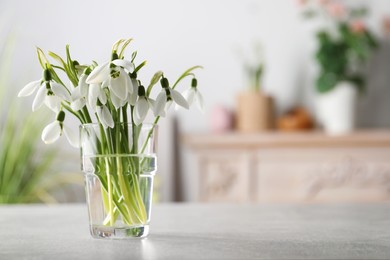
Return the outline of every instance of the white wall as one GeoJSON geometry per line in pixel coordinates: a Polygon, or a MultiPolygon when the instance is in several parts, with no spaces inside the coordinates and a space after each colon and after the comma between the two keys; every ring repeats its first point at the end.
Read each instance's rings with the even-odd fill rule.
{"type": "MultiPolygon", "coordinates": [[[[73,56],[81,62],[90,62],[93,58],[99,62],[108,59],[112,43],[119,38],[133,37],[135,41],[132,48],[138,50],[140,57],[148,60],[148,66],[140,76],[148,80],[155,71],[162,69],[168,77],[173,78],[192,65],[203,65],[205,69],[198,72],[199,88],[203,91],[208,112],[215,104],[225,104],[233,108],[235,95],[239,91],[245,89],[245,81],[243,76],[242,63],[235,51],[238,47],[249,48],[256,41],[261,41],[265,47],[266,73],[263,81],[264,89],[276,97],[279,112],[298,102],[313,107],[313,89],[312,84],[314,68],[311,55],[315,47],[313,39],[313,26],[302,20],[298,13],[298,9],[294,0],[163,0],[130,1],[126,0],[100,1],[92,0],[77,1],[73,0],[64,1],[42,0],[27,1],[17,0],[1,0],[0,5],[2,16],[0,22],[5,20],[7,25],[12,28],[16,39],[16,50],[14,63],[12,69],[13,87],[21,87],[28,81],[39,78],[41,74],[35,52],[35,45],[64,55],[64,45],[70,43],[73,56]]],[[[384,100],[390,95],[389,76],[382,71],[387,68],[383,57],[389,57],[389,48],[383,50],[377,62],[383,70],[375,70],[377,80],[370,80],[370,85],[380,91],[370,90],[361,107],[361,125],[370,126],[390,126],[390,102],[377,103],[378,98],[384,100]],[[374,111],[370,110],[373,103],[377,104],[374,111]]],[[[182,129],[187,132],[207,131],[208,127],[208,114],[204,115],[195,110],[189,112],[183,111],[179,113],[182,129]]],[[[170,165],[169,144],[171,140],[169,133],[169,122],[162,123],[160,139],[160,171],[165,177],[170,175],[170,165]]],[[[369,23],[379,32],[380,28],[380,19],[383,14],[390,14],[390,0],[361,1],[355,0],[350,2],[366,3],[372,10],[372,18],[369,23]]],[[[171,186],[165,181],[163,192],[163,198],[169,198],[171,186]]],[[[31,100],[25,102],[31,104],[31,100]]]]}

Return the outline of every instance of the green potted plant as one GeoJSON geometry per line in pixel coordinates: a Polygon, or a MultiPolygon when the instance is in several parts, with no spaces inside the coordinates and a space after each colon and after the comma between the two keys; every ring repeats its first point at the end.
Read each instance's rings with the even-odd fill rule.
{"type": "Polygon", "coordinates": [[[273,99],[262,91],[261,82],[264,70],[264,63],[262,55],[262,49],[259,44],[255,46],[251,59],[245,59],[243,65],[247,81],[248,89],[239,93],[237,97],[237,107],[236,126],[238,131],[243,132],[256,132],[268,130],[272,128],[273,104],[273,99]]]}
{"type": "Polygon", "coordinates": [[[316,80],[316,91],[318,94],[317,106],[319,119],[323,125],[326,132],[332,134],[341,134],[350,132],[354,129],[355,119],[355,107],[358,94],[364,91],[366,78],[365,71],[365,67],[370,58],[373,51],[378,45],[374,36],[366,25],[364,19],[368,12],[367,8],[363,7],[348,7],[344,5],[339,1],[331,0],[307,0],[301,2],[304,7],[304,16],[308,18],[318,18],[323,20],[323,27],[319,30],[316,37],[318,45],[316,53],[316,60],[319,66],[319,74],[316,80]]]}

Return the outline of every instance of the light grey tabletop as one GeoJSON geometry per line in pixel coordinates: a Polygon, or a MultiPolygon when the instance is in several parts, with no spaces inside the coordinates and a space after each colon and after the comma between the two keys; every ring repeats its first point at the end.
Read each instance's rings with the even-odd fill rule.
{"type": "Polygon", "coordinates": [[[0,206],[0,259],[172,259],[347,259],[390,259],[390,204],[344,205],[231,205],[209,204],[161,204],[154,207],[150,235],[147,239],[119,240],[104,240],[92,239],[89,235],[86,206],[82,205],[70,205],[48,206],[37,205],[29,206],[0,206]]]}

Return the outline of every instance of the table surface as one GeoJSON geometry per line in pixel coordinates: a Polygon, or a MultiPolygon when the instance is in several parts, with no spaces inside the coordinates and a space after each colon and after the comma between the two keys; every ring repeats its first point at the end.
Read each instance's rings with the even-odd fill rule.
{"type": "Polygon", "coordinates": [[[172,259],[349,259],[390,259],[390,204],[384,204],[304,205],[196,204],[156,204],[153,211],[150,235],[144,239],[120,240],[110,240],[94,239],[89,236],[87,210],[83,204],[50,206],[39,205],[0,206],[0,259],[172,259]]]}

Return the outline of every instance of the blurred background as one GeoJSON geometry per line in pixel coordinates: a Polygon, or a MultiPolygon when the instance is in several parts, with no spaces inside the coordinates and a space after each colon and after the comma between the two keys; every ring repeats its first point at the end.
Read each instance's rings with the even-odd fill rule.
{"type": "MultiPolygon", "coordinates": [[[[198,0],[97,1],[1,0],[0,5],[1,67],[0,160],[0,203],[57,202],[75,202],[84,201],[83,181],[78,150],[73,148],[64,140],[49,146],[41,144],[40,135],[42,128],[53,120],[53,115],[30,114],[32,99],[17,99],[17,92],[26,84],[41,77],[41,71],[36,53],[36,47],[65,55],[65,44],[70,44],[72,54],[80,63],[103,62],[109,57],[112,43],[121,38],[135,38],[130,50],[138,50],[139,60],[147,59],[148,64],[139,77],[147,81],[158,70],[163,70],[168,77],[177,78],[185,69],[195,65],[202,65],[205,69],[197,71],[198,88],[204,96],[205,113],[195,109],[174,111],[160,123],[158,165],[158,179],[156,183],[156,201],[246,202],[275,202],[318,203],[353,201],[358,202],[376,202],[390,199],[390,4],[387,0],[353,0],[347,1],[295,0],[198,0]]],[[[72,127],[78,127],[74,120],[72,127]]]]}

